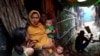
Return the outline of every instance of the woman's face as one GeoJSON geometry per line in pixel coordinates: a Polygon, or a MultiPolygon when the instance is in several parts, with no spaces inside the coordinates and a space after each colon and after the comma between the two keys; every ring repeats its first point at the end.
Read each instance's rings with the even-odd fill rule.
{"type": "Polygon", "coordinates": [[[39,22],[39,18],[40,20],[38,13],[37,15],[36,13],[32,15],[31,18],[33,24],[37,25],[39,22]]]}

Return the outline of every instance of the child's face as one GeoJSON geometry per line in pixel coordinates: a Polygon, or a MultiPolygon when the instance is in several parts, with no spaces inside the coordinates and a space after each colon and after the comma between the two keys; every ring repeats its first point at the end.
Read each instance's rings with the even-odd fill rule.
{"type": "Polygon", "coordinates": [[[46,20],[47,19],[47,15],[46,14],[42,14],[41,17],[43,21],[43,19],[46,20]]]}
{"type": "Polygon", "coordinates": [[[57,48],[57,53],[61,54],[62,52],[63,54],[63,47],[59,46],[57,48]]]}
{"type": "Polygon", "coordinates": [[[51,26],[52,24],[52,20],[46,20],[46,26],[51,26]]]}

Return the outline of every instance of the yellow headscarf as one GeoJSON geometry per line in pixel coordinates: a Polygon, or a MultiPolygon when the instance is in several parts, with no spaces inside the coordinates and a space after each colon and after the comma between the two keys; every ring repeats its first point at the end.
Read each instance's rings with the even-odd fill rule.
{"type": "Polygon", "coordinates": [[[29,20],[32,25],[32,22],[31,17],[34,12],[35,12],[39,15],[39,19],[41,17],[39,11],[35,10],[32,10],[29,14],[29,20]]]}
{"type": "Polygon", "coordinates": [[[29,18],[30,20],[32,15],[35,11],[39,16],[40,19],[40,15],[39,11],[35,10],[32,10],[29,14],[29,18]]]}

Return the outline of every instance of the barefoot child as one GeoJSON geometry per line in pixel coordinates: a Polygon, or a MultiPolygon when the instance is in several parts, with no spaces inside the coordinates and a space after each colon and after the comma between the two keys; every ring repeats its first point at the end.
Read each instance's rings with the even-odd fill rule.
{"type": "Polygon", "coordinates": [[[54,53],[55,56],[64,56],[63,51],[64,50],[62,46],[60,45],[59,44],[56,48],[56,51],[54,53]]]}

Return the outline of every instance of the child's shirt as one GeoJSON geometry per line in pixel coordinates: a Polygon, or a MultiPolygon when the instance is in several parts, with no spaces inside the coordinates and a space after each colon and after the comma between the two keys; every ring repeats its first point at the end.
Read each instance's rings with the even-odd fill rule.
{"type": "MultiPolygon", "coordinates": [[[[46,31],[47,30],[53,31],[54,29],[54,27],[53,26],[50,26],[46,27],[46,31]]],[[[47,34],[49,38],[54,38],[54,33],[50,33],[48,34],[47,34]]]]}

